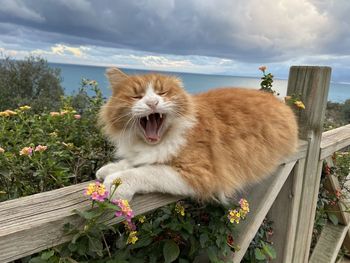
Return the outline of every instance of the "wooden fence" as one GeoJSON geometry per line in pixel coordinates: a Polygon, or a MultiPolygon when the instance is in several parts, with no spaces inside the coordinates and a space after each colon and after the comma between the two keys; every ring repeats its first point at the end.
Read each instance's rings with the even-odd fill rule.
{"type": "MultiPolygon", "coordinates": [[[[266,215],[274,221],[274,234],[273,239],[277,252],[277,258],[274,262],[284,263],[321,262],[333,262],[344,240],[350,239],[349,230],[349,218],[343,213],[339,213],[340,223],[337,227],[328,223],[324,229],[311,257],[309,255],[314,218],[323,160],[342,148],[350,145],[350,125],[322,133],[322,129],[329,87],[331,69],[327,67],[319,67],[300,66],[291,68],[288,85],[288,95],[301,94],[301,98],[306,106],[305,110],[298,112],[298,117],[300,129],[300,140],[298,152],[292,157],[284,161],[273,175],[263,182],[247,190],[246,195],[250,203],[251,211],[246,220],[239,224],[235,242],[241,249],[233,255],[232,262],[240,262],[266,215]]],[[[78,225],[82,224],[81,219],[73,213],[74,209],[88,209],[90,202],[81,194],[88,182],[56,190],[0,203],[0,262],[8,262],[57,245],[69,241],[72,237],[63,233],[63,225],[68,222],[78,225]]],[[[132,200],[131,205],[136,215],[144,213],[181,199],[182,197],[158,194],[138,195],[132,200]]],[[[118,223],[119,219],[114,219],[107,223],[113,224],[118,223]]],[[[333,177],[331,184],[337,184],[333,177]]]]}

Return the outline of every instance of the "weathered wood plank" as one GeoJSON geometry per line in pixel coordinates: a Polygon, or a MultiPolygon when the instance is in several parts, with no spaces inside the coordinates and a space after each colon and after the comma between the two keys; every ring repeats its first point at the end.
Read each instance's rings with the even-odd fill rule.
{"type": "Polygon", "coordinates": [[[331,130],[327,131],[322,134],[321,149],[320,160],[322,160],[329,156],[331,156],[333,153],[350,145],[350,124],[331,130]]]}
{"type": "Polygon", "coordinates": [[[314,250],[310,258],[309,263],[335,263],[339,250],[340,249],[346,234],[349,228],[349,225],[345,226],[341,225],[334,225],[331,223],[327,223],[324,227],[321,233],[320,237],[314,250]]]}
{"type": "MultiPolygon", "coordinates": [[[[77,225],[82,225],[81,219],[72,212],[75,209],[83,210],[88,208],[90,203],[81,193],[88,183],[84,183],[51,191],[0,203],[0,262],[6,262],[20,258],[65,242],[70,240],[71,236],[64,236],[63,229],[63,225],[68,222],[77,225]]],[[[305,152],[302,150],[291,159],[296,159],[291,163],[281,166],[280,171],[284,171],[281,176],[278,172],[269,180],[259,186],[259,191],[253,190],[252,197],[257,193],[268,194],[268,203],[259,198],[255,198],[252,204],[252,217],[256,217],[254,215],[255,206],[259,208],[260,214],[259,218],[263,218],[267,212],[284,181],[286,177],[286,171],[291,169],[296,160],[300,156],[305,156],[305,152]],[[260,213],[262,209],[264,216],[260,213]],[[257,202],[260,204],[253,204],[257,202]]],[[[150,211],[154,209],[179,200],[181,197],[157,194],[150,195],[138,195],[132,200],[131,204],[136,214],[141,214],[150,211]]],[[[243,239],[245,246],[249,245],[248,239],[243,239]]],[[[254,230],[258,229],[260,223],[255,223],[254,230]]],[[[118,222],[118,220],[114,220],[113,224],[118,222]]],[[[242,230],[243,234],[247,230],[242,230]]],[[[252,232],[252,237],[256,234],[252,232]]],[[[247,226],[251,230],[251,226],[247,226]]]]}
{"type": "MultiPolygon", "coordinates": [[[[63,225],[68,222],[72,224],[79,225],[83,224],[80,218],[73,213],[74,209],[83,210],[89,208],[90,202],[81,194],[87,183],[84,183],[48,192],[42,193],[5,202],[0,203],[0,262],[8,262],[65,242],[70,240],[71,236],[64,235],[63,230],[63,225]]],[[[181,197],[157,194],[152,194],[148,195],[139,195],[134,198],[131,204],[136,215],[144,213],[173,202],[177,201],[181,197]]],[[[114,223],[120,222],[116,219],[114,223]]]]}
{"type": "Polygon", "coordinates": [[[296,227],[298,218],[300,202],[303,178],[305,163],[305,159],[299,159],[292,172],[289,176],[282,188],[270,210],[267,217],[273,222],[273,227],[274,233],[272,237],[272,241],[277,255],[276,259],[271,261],[277,263],[281,262],[286,263],[292,263],[294,243],[296,231],[296,227]]]}
{"type": "Polygon", "coordinates": [[[297,94],[301,94],[301,99],[304,103],[307,109],[296,112],[298,118],[300,138],[309,141],[309,146],[306,159],[303,179],[303,183],[299,213],[298,217],[296,234],[294,244],[293,258],[292,262],[304,263],[308,261],[312,230],[314,221],[316,204],[320,179],[319,159],[323,122],[328,94],[331,72],[331,68],[327,67],[293,66],[290,70],[287,95],[297,94]]]}
{"type": "Polygon", "coordinates": [[[250,204],[250,213],[246,220],[240,223],[237,229],[235,242],[241,249],[233,255],[233,262],[240,262],[244,255],[261,224],[277,196],[287,178],[294,166],[295,162],[294,160],[293,162],[280,166],[276,173],[266,180],[260,184],[253,187],[247,191],[246,195],[250,204]]]}
{"type": "MultiPolygon", "coordinates": [[[[348,196],[344,196],[344,198],[342,199],[333,206],[329,205],[325,208],[329,211],[333,211],[333,212],[337,217],[340,224],[344,225],[348,225],[350,222],[350,216],[348,212],[346,212],[348,206],[350,201],[348,196]]],[[[331,174],[326,178],[325,183],[325,187],[331,194],[336,195],[336,191],[341,189],[341,187],[337,177],[335,175],[331,174]]],[[[348,231],[343,243],[343,247],[345,247],[349,252],[350,250],[350,231],[348,231]]],[[[331,157],[327,157],[325,160],[330,167],[333,167],[334,165],[333,159],[331,157]]]]}

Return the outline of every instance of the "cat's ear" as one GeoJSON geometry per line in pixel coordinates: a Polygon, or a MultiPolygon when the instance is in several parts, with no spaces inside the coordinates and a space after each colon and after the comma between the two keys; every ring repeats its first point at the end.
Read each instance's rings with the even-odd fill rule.
{"type": "Polygon", "coordinates": [[[128,75],[117,68],[115,67],[111,67],[113,68],[108,68],[106,71],[106,75],[112,87],[113,87],[119,84],[121,81],[126,79],[127,77],[128,79],[128,75]]]}

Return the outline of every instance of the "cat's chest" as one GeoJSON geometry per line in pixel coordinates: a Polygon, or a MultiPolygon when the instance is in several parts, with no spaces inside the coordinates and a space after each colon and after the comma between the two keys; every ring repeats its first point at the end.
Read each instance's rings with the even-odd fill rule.
{"type": "Polygon", "coordinates": [[[179,137],[178,136],[177,140],[168,141],[158,145],[148,145],[137,143],[132,145],[128,144],[122,144],[119,146],[118,155],[123,158],[127,159],[133,166],[152,164],[168,163],[175,157],[180,154],[183,147],[185,146],[186,142],[185,138],[179,137]]]}

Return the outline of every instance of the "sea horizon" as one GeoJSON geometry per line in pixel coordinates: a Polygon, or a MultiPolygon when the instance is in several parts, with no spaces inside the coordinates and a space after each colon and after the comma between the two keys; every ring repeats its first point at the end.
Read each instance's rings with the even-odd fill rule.
{"type": "MultiPolygon", "coordinates": [[[[239,76],[219,74],[193,73],[176,71],[154,70],[131,68],[119,68],[128,74],[140,74],[154,72],[174,75],[182,79],[185,89],[190,93],[194,94],[200,92],[206,91],[213,88],[224,87],[238,87],[258,89],[260,88],[261,76],[239,76]]],[[[77,92],[81,84],[82,78],[85,78],[97,81],[102,91],[103,95],[107,97],[111,95],[111,92],[107,78],[105,76],[105,70],[111,66],[93,65],[87,65],[68,63],[63,63],[49,62],[50,67],[59,68],[61,72],[62,81],[61,84],[64,89],[66,94],[73,94],[77,92]]],[[[338,82],[331,81],[328,101],[337,102],[343,102],[348,99],[350,99],[350,83],[338,82]]],[[[273,87],[280,95],[281,98],[286,95],[288,79],[278,78],[274,77],[273,87]]]]}

